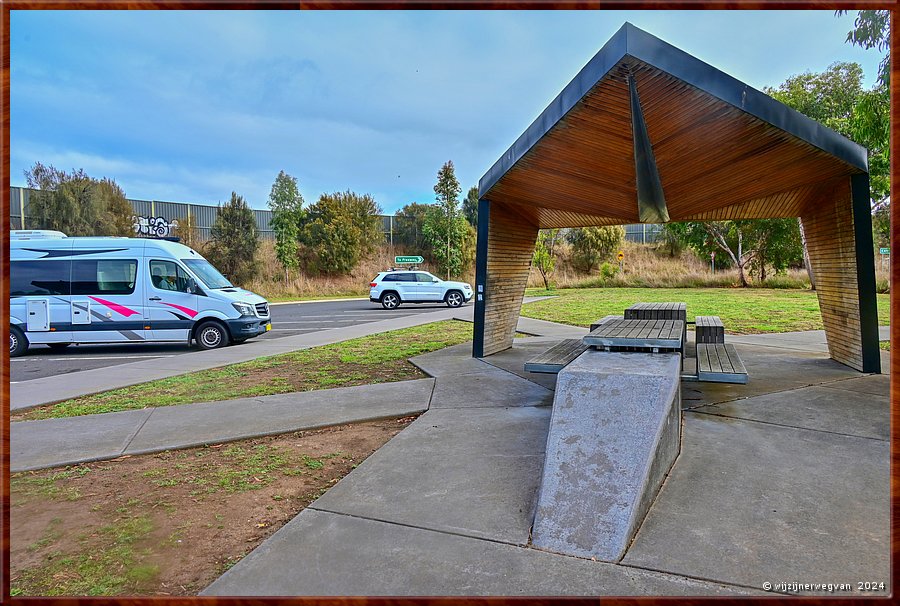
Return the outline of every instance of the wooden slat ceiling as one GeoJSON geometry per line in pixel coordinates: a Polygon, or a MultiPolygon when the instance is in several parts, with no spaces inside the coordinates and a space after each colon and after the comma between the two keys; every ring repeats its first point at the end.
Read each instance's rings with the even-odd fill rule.
{"type": "Polygon", "coordinates": [[[632,129],[627,74],[634,76],[671,221],[798,216],[802,207],[813,197],[817,185],[862,171],[813,145],[655,67],[627,55],[598,82],[481,197],[518,206],[523,215],[540,228],[638,223],[632,129]]]}

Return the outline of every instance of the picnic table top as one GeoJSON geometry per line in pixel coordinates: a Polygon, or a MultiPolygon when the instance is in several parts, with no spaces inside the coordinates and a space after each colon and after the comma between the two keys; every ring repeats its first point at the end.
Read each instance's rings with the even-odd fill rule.
{"type": "Polygon", "coordinates": [[[668,319],[618,319],[608,321],[602,324],[583,338],[583,342],[588,345],[616,348],[621,347],[676,348],[681,350],[684,331],[684,321],[668,319]]]}
{"type": "Polygon", "coordinates": [[[654,311],[673,310],[686,311],[686,303],[682,302],[660,302],[654,303],[644,302],[640,302],[634,304],[627,308],[629,310],[649,310],[654,311]]]}

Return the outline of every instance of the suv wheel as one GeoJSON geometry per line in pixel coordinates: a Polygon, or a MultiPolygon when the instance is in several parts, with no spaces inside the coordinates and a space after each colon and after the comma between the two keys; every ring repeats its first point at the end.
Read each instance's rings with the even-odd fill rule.
{"type": "Polygon", "coordinates": [[[401,302],[399,297],[396,293],[392,292],[387,292],[382,295],[381,299],[381,303],[384,308],[389,310],[397,308],[401,302]]]}
{"type": "Polygon", "coordinates": [[[458,291],[454,290],[449,292],[446,297],[446,302],[449,307],[454,308],[462,306],[465,301],[463,295],[458,291]]]}
{"type": "Polygon", "coordinates": [[[201,349],[208,350],[224,346],[229,343],[229,336],[226,328],[218,322],[212,321],[208,321],[201,324],[197,329],[195,333],[195,339],[197,344],[201,349]]]}
{"type": "Polygon", "coordinates": [[[9,339],[10,357],[17,357],[23,355],[28,348],[28,342],[23,332],[18,328],[14,326],[10,326],[9,339]]]}

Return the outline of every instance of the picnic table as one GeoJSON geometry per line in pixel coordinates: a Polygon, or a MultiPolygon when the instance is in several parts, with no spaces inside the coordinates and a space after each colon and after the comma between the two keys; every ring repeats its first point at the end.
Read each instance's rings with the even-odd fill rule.
{"type": "Polygon", "coordinates": [[[610,350],[618,350],[625,349],[632,350],[649,349],[655,352],[665,350],[683,352],[684,321],[679,320],[618,319],[603,323],[582,339],[585,344],[610,350]]]}
{"type": "MultiPolygon", "coordinates": [[[[559,343],[525,364],[525,370],[531,372],[557,373],[590,347],[611,351],[679,352],[684,362],[687,340],[686,326],[687,322],[686,304],[682,302],[647,303],[642,301],[625,309],[624,317],[607,316],[598,320],[591,325],[589,334],[580,340],[570,339],[559,343]]],[[[684,380],[733,383],[747,383],[748,374],[733,345],[724,343],[724,326],[718,316],[697,316],[694,353],[697,365],[696,374],[682,376],[684,380]]]]}

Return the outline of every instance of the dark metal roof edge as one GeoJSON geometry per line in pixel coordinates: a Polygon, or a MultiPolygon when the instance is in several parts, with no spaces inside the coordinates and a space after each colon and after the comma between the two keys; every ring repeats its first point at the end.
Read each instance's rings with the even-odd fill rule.
{"type": "Polygon", "coordinates": [[[772,125],[864,171],[868,171],[866,148],[756,89],[678,48],[627,22],[622,28],[628,28],[627,54],[663,71],[772,125]]]}
{"type": "Polygon", "coordinates": [[[485,193],[555,125],[569,111],[625,56],[627,45],[627,28],[630,24],[626,22],[588,62],[485,174],[479,181],[479,197],[485,193]]]}
{"type": "Polygon", "coordinates": [[[683,81],[764,121],[791,134],[863,171],[868,172],[867,150],[862,146],[703,61],[631,24],[626,22],[564,88],[557,96],[494,164],[479,181],[479,198],[483,195],[557,123],[625,56],[629,56],[662,70],[683,81]]]}

